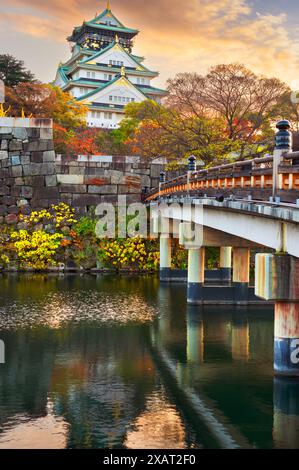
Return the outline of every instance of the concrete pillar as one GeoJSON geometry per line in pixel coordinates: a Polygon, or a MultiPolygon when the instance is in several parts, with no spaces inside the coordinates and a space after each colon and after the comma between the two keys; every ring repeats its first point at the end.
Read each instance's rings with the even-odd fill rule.
{"type": "Polygon", "coordinates": [[[167,236],[162,234],[160,237],[160,279],[162,282],[166,282],[170,280],[171,260],[171,238],[167,237],[167,236]]]}
{"type": "Polygon", "coordinates": [[[188,250],[188,277],[187,300],[188,304],[198,304],[202,303],[203,297],[204,271],[205,272],[205,248],[192,248],[188,250]]]}
{"type": "Polygon", "coordinates": [[[244,303],[248,302],[248,292],[250,272],[250,249],[246,248],[233,248],[233,282],[235,294],[235,301],[238,303],[244,303]]]}
{"type": "Polygon", "coordinates": [[[299,377],[299,259],[290,256],[286,254],[275,255],[269,254],[256,254],[256,285],[255,289],[256,295],[265,299],[275,301],[274,350],[274,370],[276,375],[293,376],[299,377]]]}
{"type": "Polygon", "coordinates": [[[232,261],[232,248],[230,247],[220,247],[220,272],[221,276],[224,281],[231,281],[232,261]]]}
{"type": "Polygon", "coordinates": [[[275,306],[275,317],[274,362],[274,370],[277,375],[299,376],[299,302],[290,302],[276,301],[275,306]]]}

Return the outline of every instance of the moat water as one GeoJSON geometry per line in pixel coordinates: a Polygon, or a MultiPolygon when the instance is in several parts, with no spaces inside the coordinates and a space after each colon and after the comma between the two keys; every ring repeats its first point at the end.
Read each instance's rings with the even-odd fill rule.
{"type": "Polygon", "coordinates": [[[273,375],[273,308],[191,307],[186,306],[186,289],[184,285],[161,285],[156,277],[28,275],[5,275],[0,278],[0,338],[5,344],[5,364],[0,364],[0,448],[239,448],[299,448],[299,381],[277,379],[273,375]]]}

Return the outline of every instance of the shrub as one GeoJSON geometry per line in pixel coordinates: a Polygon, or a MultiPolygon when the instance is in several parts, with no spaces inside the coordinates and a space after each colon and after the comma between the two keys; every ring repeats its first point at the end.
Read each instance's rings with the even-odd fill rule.
{"type": "Polygon", "coordinates": [[[56,258],[55,258],[57,251],[60,246],[63,235],[58,233],[53,234],[49,234],[41,230],[30,233],[26,230],[20,230],[17,232],[13,232],[10,239],[14,240],[14,244],[21,266],[41,270],[57,264],[56,258]]]}

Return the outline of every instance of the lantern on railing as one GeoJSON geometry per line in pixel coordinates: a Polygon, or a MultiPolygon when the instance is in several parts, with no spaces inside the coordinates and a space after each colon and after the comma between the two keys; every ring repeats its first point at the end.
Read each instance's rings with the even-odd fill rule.
{"type": "Polygon", "coordinates": [[[278,130],[275,137],[275,148],[277,149],[284,150],[291,150],[292,148],[292,134],[289,129],[290,129],[290,122],[287,120],[281,120],[275,125],[278,130]]]}
{"type": "Polygon", "coordinates": [[[166,179],[166,173],[162,171],[160,173],[160,182],[161,184],[165,183],[166,179]]]}
{"type": "Polygon", "coordinates": [[[188,171],[192,172],[196,171],[196,157],[193,155],[191,155],[188,159],[188,171]]]}

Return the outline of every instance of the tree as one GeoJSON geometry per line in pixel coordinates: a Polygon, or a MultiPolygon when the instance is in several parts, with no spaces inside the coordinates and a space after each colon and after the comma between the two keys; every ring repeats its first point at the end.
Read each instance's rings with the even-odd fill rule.
{"type": "Polygon", "coordinates": [[[183,116],[174,109],[168,109],[160,105],[153,101],[148,100],[141,103],[131,103],[126,108],[127,121],[131,119],[135,126],[135,130],[128,138],[127,143],[132,152],[140,154],[149,159],[160,157],[165,157],[169,162],[173,161],[178,162],[192,154],[204,160],[206,164],[210,164],[220,158],[223,158],[230,152],[238,149],[238,142],[234,142],[228,138],[225,132],[225,123],[223,119],[219,118],[211,118],[203,116],[183,116]]]}
{"type": "Polygon", "coordinates": [[[168,100],[168,106],[175,109],[183,115],[201,117],[204,116],[224,118],[229,139],[242,141],[245,143],[252,142],[261,137],[263,125],[273,117],[273,110],[282,96],[288,89],[286,84],[275,78],[266,78],[255,74],[244,66],[239,64],[213,66],[205,77],[195,73],[185,73],[179,74],[173,79],[168,80],[168,89],[170,94],[168,100]]]}
{"type": "Polygon", "coordinates": [[[60,88],[42,84],[30,83],[20,83],[14,87],[6,89],[6,106],[10,108],[10,115],[15,116],[20,116],[23,110],[26,116],[32,115],[37,118],[52,118],[55,123],[67,129],[71,129],[84,126],[86,125],[86,116],[88,109],[85,103],[76,101],[68,92],[63,92],[60,88]]]}
{"type": "Polygon", "coordinates": [[[34,75],[30,71],[25,68],[23,61],[19,60],[8,54],[2,54],[0,57],[0,79],[4,81],[5,85],[9,87],[14,87],[23,82],[32,83],[36,81],[34,75]]]}

